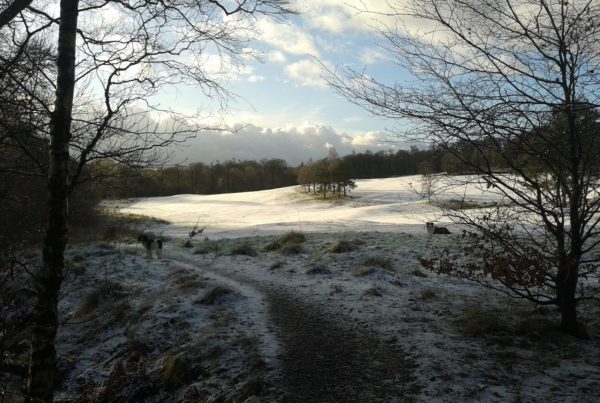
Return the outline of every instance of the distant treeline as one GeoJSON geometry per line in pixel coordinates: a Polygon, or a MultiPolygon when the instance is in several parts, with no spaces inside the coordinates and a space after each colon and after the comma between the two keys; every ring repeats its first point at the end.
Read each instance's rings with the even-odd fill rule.
{"type": "Polygon", "coordinates": [[[257,161],[249,160],[241,161],[233,160],[209,164],[193,163],[186,166],[174,166],[157,169],[123,167],[104,161],[93,166],[96,177],[106,178],[98,185],[104,198],[146,197],[163,196],[178,194],[215,194],[262,190],[301,184],[305,185],[315,179],[308,167],[318,167],[318,177],[320,182],[328,185],[326,192],[342,193],[352,187],[346,181],[350,179],[362,179],[409,175],[433,171],[450,170],[448,166],[444,166],[443,154],[434,149],[422,150],[414,148],[408,150],[355,153],[338,158],[333,149],[328,157],[318,161],[309,160],[298,167],[291,167],[282,159],[273,159],[257,161]]]}
{"type": "Polygon", "coordinates": [[[296,185],[296,168],[289,167],[285,161],[280,159],[271,159],[258,161],[241,161],[233,160],[211,164],[193,163],[186,166],[174,166],[157,169],[137,169],[128,167],[110,166],[105,162],[103,169],[113,171],[101,185],[104,198],[144,197],[165,196],[177,194],[212,194],[242,192],[268,189],[296,185]]]}

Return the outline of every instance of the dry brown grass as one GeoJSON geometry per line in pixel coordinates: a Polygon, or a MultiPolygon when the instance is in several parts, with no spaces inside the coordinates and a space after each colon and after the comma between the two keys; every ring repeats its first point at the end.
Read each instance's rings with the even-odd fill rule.
{"type": "Polygon", "coordinates": [[[356,239],[354,240],[340,240],[335,243],[330,249],[330,253],[344,253],[351,252],[357,250],[360,246],[364,244],[364,241],[356,239]]]}
{"type": "Polygon", "coordinates": [[[291,231],[276,239],[264,246],[263,250],[268,252],[269,251],[279,251],[283,254],[290,255],[303,253],[302,244],[306,241],[306,237],[304,233],[295,231],[291,231]]]}

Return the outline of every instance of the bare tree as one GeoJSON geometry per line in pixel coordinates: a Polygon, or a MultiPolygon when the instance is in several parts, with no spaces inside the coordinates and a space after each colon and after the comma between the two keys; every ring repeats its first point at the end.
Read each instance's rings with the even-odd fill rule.
{"type": "MultiPolygon", "coordinates": [[[[81,180],[83,167],[92,160],[107,158],[132,163],[160,157],[156,150],[177,140],[176,134],[192,134],[175,113],[170,113],[175,120],[174,126],[166,128],[148,124],[148,120],[140,112],[141,106],[161,112],[168,112],[150,104],[148,99],[164,86],[180,83],[196,85],[208,95],[225,102],[229,94],[218,77],[211,76],[207,70],[204,54],[217,54],[233,68],[240,64],[247,44],[254,30],[253,22],[260,14],[278,18],[289,12],[285,0],[218,1],[214,0],[139,2],[119,1],[61,0],[58,18],[26,1],[14,0],[0,8],[0,27],[9,30],[17,45],[18,54],[35,35],[57,39],[55,72],[39,69],[55,90],[53,106],[40,100],[48,115],[50,145],[48,171],[48,221],[43,249],[43,264],[34,277],[37,299],[32,340],[29,394],[33,400],[52,401],[56,355],[54,341],[58,325],[57,303],[61,286],[68,229],[68,200],[76,184],[81,180]]],[[[0,72],[9,75],[15,71],[15,66],[7,59],[0,72]]],[[[34,99],[36,94],[31,90],[28,95],[34,99]]]]}
{"type": "Polygon", "coordinates": [[[450,211],[455,219],[479,230],[487,240],[479,245],[483,250],[467,263],[442,261],[443,272],[461,275],[539,304],[558,306],[561,314],[561,330],[581,337],[584,333],[577,318],[577,303],[595,296],[585,294],[589,284],[582,278],[597,274],[597,264],[588,257],[598,244],[599,228],[598,168],[597,111],[600,93],[600,3],[592,0],[409,0],[389,2],[390,12],[378,19],[389,23],[378,26],[386,47],[401,67],[415,76],[417,80],[392,84],[378,80],[361,71],[344,68],[331,78],[331,84],[345,97],[378,115],[396,119],[411,119],[415,130],[405,134],[425,133],[429,140],[456,157],[473,175],[455,178],[462,185],[478,186],[500,199],[495,211],[450,211]],[[476,151],[476,158],[466,158],[457,147],[466,144],[476,151]],[[499,160],[507,169],[501,172],[493,168],[499,160]]]}

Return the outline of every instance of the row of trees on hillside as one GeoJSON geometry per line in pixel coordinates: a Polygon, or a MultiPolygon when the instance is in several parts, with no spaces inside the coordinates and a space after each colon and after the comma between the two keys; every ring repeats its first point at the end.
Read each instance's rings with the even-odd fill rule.
{"type": "Polygon", "coordinates": [[[103,162],[96,168],[113,173],[97,186],[104,198],[149,197],[179,194],[208,194],[229,193],[269,189],[296,185],[296,170],[288,166],[286,162],[280,159],[267,159],[259,161],[239,161],[235,160],[205,164],[200,162],[190,164],[186,166],[175,166],[159,168],[147,168],[139,169],[103,162]]]}

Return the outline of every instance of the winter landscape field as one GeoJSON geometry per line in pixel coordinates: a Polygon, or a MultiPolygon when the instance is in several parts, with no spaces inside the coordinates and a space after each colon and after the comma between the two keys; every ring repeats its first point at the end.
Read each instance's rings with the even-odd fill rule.
{"type": "MultiPolygon", "coordinates": [[[[426,221],[447,222],[439,209],[414,192],[419,176],[360,181],[350,198],[321,200],[294,187],[255,192],[207,196],[183,195],[106,203],[104,208],[124,214],[141,214],[158,220],[136,220],[133,227],[104,243],[75,244],[68,249],[68,272],[59,305],[61,321],[57,342],[59,370],[57,401],[327,402],[464,401],[597,401],[600,396],[600,318],[594,305],[580,309],[592,336],[586,341],[557,333],[558,313],[551,308],[538,308],[460,279],[439,275],[424,269],[418,261],[440,248],[460,254],[460,229],[449,223],[450,235],[428,235],[425,228],[426,221]],[[135,237],[138,230],[165,238],[163,259],[148,258],[135,237]],[[205,230],[191,239],[189,232],[196,226],[205,230]]],[[[472,202],[489,203],[495,199],[476,186],[461,194],[472,202]]],[[[452,200],[452,192],[438,196],[452,200]]]]}

